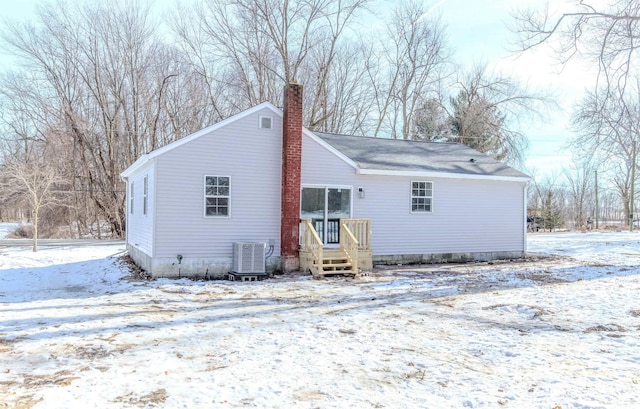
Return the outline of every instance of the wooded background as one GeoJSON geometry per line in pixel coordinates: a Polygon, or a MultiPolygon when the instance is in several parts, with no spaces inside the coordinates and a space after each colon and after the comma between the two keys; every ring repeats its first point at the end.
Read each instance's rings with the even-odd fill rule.
{"type": "MultiPolygon", "coordinates": [[[[0,220],[32,220],[44,235],[97,236],[123,237],[125,229],[125,190],[119,174],[138,157],[266,100],[281,107],[283,85],[294,80],[304,85],[304,122],[310,130],[343,134],[464,143],[521,169],[527,144],[523,123],[544,119],[544,110],[554,104],[549,94],[529,89],[507,74],[492,71],[483,65],[463,67],[454,60],[444,24],[419,1],[398,1],[391,9],[378,11],[373,0],[232,0],[195,1],[189,8],[174,6],[167,15],[157,15],[152,3],[123,1],[108,2],[41,2],[32,21],[1,21],[2,47],[14,57],[15,65],[0,74],[0,137],[1,167],[0,220]]],[[[539,209],[549,201],[565,219],[580,224],[593,209],[592,169],[597,168],[597,149],[576,141],[579,160],[562,175],[563,188],[555,187],[556,181],[537,181],[530,191],[530,204],[539,209]]],[[[629,211],[630,169],[629,163],[626,185],[601,194],[617,209],[629,211]]],[[[584,140],[591,142],[605,131],[601,121],[594,125],[577,119],[584,140]]],[[[523,13],[513,19],[520,24],[513,35],[522,34],[537,15],[523,13]]],[[[590,100],[585,100],[584,118],[598,117],[589,112],[590,100]]],[[[522,49],[532,46],[523,38],[522,49]]],[[[610,152],[620,147],[612,142],[610,152]]]]}

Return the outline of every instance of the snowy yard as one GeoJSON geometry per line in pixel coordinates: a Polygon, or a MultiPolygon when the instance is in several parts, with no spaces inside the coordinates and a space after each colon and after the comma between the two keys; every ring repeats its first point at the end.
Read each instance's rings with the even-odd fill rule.
{"type": "Polygon", "coordinates": [[[248,283],[218,281],[194,282],[183,280],[138,281],[127,278],[127,270],[118,257],[123,253],[123,246],[42,249],[34,254],[27,248],[0,248],[0,408],[228,408],[241,407],[268,408],[608,408],[637,407],[640,394],[640,233],[538,234],[529,237],[530,259],[512,262],[419,266],[379,269],[360,279],[333,278],[318,281],[306,276],[288,276],[248,283]]]}

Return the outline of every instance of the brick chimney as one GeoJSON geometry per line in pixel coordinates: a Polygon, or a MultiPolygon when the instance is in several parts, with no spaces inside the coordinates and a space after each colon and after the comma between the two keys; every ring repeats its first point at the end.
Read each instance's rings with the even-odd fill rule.
{"type": "Polygon", "coordinates": [[[301,177],[302,135],[302,107],[303,85],[293,82],[284,87],[284,101],[282,147],[282,179],[281,202],[281,252],[282,268],[284,272],[299,270],[299,240],[301,177]]]}

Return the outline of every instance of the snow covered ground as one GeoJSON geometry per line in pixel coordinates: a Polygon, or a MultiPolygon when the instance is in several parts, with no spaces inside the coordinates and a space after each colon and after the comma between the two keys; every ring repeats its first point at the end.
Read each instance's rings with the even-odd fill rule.
{"type": "Polygon", "coordinates": [[[175,280],[140,281],[130,278],[121,258],[124,247],[43,248],[36,254],[25,248],[0,248],[0,408],[404,408],[615,408],[638,407],[640,398],[640,233],[536,234],[529,237],[530,259],[510,262],[419,266],[379,269],[361,279],[333,278],[316,281],[305,275],[284,276],[254,283],[175,280]]]}

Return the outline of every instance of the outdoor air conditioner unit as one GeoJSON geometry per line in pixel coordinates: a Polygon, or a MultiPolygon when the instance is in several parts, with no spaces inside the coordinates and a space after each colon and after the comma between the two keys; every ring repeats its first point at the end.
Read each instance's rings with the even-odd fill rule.
{"type": "Polygon", "coordinates": [[[242,274],[251,273],[265,273],[265,255],[266,243],[233,242],[233,272],[242,274]]]}

